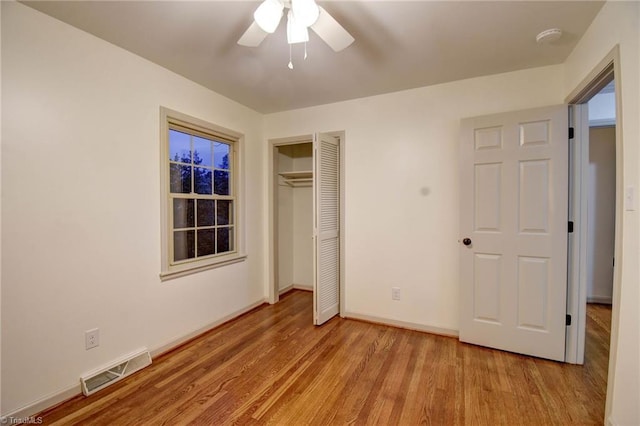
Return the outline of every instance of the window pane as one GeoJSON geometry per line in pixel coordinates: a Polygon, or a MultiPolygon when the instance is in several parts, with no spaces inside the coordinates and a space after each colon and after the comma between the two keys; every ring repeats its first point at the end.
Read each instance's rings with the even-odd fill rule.
{"type": "Polygon", "coordinates": [[[212,171],[208,169],[196,167],[194,170],[194,177],[195,193],[202,194],[212,194],[212,171]]]}
{"type": "Polygon", "coordinates": [[[194,219],[194,199],[179,199],[177,198],[173,200],[173,216],[174,228],[182,228],[193,227],[195,226],[194,219]]]}
{"type": "Polygon", "coordinates": [[[210,255],[215,253],[215,229],[207,229],[203,230],[198,230],[198,245],[197,253],[198,257],[210,255]]]}
{"type": "Polygon", "coordinates": [[[217,225],[227,225],[232,224],[233,220],[232,201],[228,200],[219,200],[217,203],[217,225]]]}
{"type": "Polygon", "coordinates": [[[217,228],[217,253],[221,253],[231,251],[233,250],[233,228],[229,227],[222,228],[217,228]]]}
{"type": "Polygon", "coordinates": [[[185,163],[191,163],[191,158],[190,135],[175,130],[169,129],[169,157],[171,161],[177,161],[185,163]]]}
{"type": "Polygon", "coordinates": [[[191,230],[187,231],[174,231],[174,261],[177,261],[194,258],[195,256],[195,231],[191,230]]]}
{"type": "Polygon", "coordinates": [[[212,149],[213,141],[206,139],[194,136],[194,151],[193,160],[194,164],[198,165],[211,166],[212,164],[212,149]]]}
{"type": "Polygon", "coordinates": [[[230,146],[227,144],[219,142],[214,142],[214,164],[215,168],[223,169],[228,170],[230,169],[229,164],[229,158],[230,146]]]}
{"type": "Polygon", "coordinates": [[[210,226],[215,226],[215,200],[197,200],[197,227],[210,226]]]}
{"type": "Polygon", "coordinates": [[[214,181],[215,185],[215,194],[222,195],[230,195],[229,188],[229,172],[225,171],[216,170],[214,171],[215,177],[214,181]]]}
{"type": "Polygon", "coordinates": [[[176,164],[170,164],[170,193],[191,193],[191,166],[180,165],[176,164]]]}

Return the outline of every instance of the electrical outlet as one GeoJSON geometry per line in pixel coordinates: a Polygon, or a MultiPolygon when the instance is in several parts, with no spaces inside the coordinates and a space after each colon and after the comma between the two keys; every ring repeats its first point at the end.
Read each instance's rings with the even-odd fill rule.
{"type": "Polygon", "coordinates": [[[95,328],[90,330],[85,331],[85,346],[86,350],[99,346],[99,329],[95,328]]]}
{"type": "Polygon", "coordinates": [[[392,290],[392,300],[400,300],[400,288],[398,287],[393,287],[392,290]]]}

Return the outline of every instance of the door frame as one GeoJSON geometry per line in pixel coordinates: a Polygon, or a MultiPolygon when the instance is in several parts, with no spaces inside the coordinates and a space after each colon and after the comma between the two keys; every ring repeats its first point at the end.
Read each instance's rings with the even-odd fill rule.
{"type": "MultiPolygon", "coordinates": [[[[569,104],[569,116],[570,124],[575,130],[574,139],[571,143],[570,219],[577,225],[569,239],[569,262],[567,311],[572,317],[574,326],[568,327],[566,341],[566,362],[580,364],[584,363],[584,355],[586,320],[587,271],[587,203],[588,191],[587,187],[589,154],[588,145],[588,110],[585,103],[597,93],[613,78],[615,82],[616,120],[616,128],[621,130],[621,101],[619,71],[619,49],[617,45],[585,78],[564,100],[569,104]]],[[[616,200],[614,257],[621,260],[622,224],[622,131],[616,131],[616,200]]],[[[612,309],[612,322],[611,351],[613,351],[617,340],[617,311],[619,304],[620,264],[618,260],[614,266],[612,309]],[[614,341],[614,327],[616,332],[614,341]]]]}
{"type": "MultiPolygon", "coordinates": [[[[275,305],[279,300],[278,277],[278,206],[276,202],[278,181],[277,152],[279,147],[304,143],[313,143],[314,134],[304,134],[297,136],[278,138],[272,138],[268,140],[268,168],[267,172],[268,180],[268,261],[267,267],[268,285],[267,302],[275,305]]],[[[345,290],[345,183],[345,131],[334,131],[332,132],[321,132],[339,139],[340,211],[340,229],[339,244],[340,254],[339,258],[340,266],[340,279],[339,294],[340,316],[344,317],[346,301],[345,290]]]]}
{"type": "Polygon", "coordinates": [[[621,277],[623,221],[623,162],[622,91],[620,75],[620,56],[619,47],[617,44],[565,99],[573,111],[575,134],[573,144],[582,150],[576,155],[575,167],[572,171],[574,193],[570,203],[575,210],[576,218],[580,218],[575,238],[570,243],[570,250],[573,250],[569,265],[568,296],[568,313],[577,318],[576,327],[567,327],[566,362],[582,363],[584,358],[584,337],[586,325],[586,295],[587,291],[586,272],[586,238],[587,192],[585,188],[587,183],[588,149],[583,141],[588,139],[588,125],[587,108],[583,105],[603,88],[613,74],[615,90],[616,120],[616,175],[614,255],[615,261],[613,275],[612,310],[608,376],[605,415],[606,420],[611,410],[611,404],[615,366],[617,358],[621,277]]]}

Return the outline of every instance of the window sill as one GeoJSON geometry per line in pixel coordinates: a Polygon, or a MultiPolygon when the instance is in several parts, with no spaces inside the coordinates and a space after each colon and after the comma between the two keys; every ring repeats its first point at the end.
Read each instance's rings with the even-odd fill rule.
{"type": "Polygon", "coordinates": [[[160,277],[161,281],[166,281],[201,272],[207,270],[213,269],[241,262],[247,258],[247,254],[238,254],[231,257],[217,260],[207,264],[203,264],[195,266],[191,265],[182,265],[178,266],[173,270],[160,272],[160,277]]]}

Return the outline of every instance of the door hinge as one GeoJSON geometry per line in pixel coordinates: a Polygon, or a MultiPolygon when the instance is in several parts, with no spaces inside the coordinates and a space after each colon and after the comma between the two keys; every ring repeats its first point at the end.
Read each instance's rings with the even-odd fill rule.
{"type": "Polygon", "coordinates": [[[568,233],[573,233],[574,231],[574,223],[573,221],[569,221],[568,224],[568,233]]]}
{"type": "Polygon", "coordinates": [[[568,135],[569,139],[573,139],[574,137],[574,129],[573,127],[569,127],[568,130],[568,135]]]}
{"type": "Polygon", "coordinates": [[[566,326],[571,326],[572,320],[572,318],[570,314],[567,314],[566,317],[566,326]]]}

